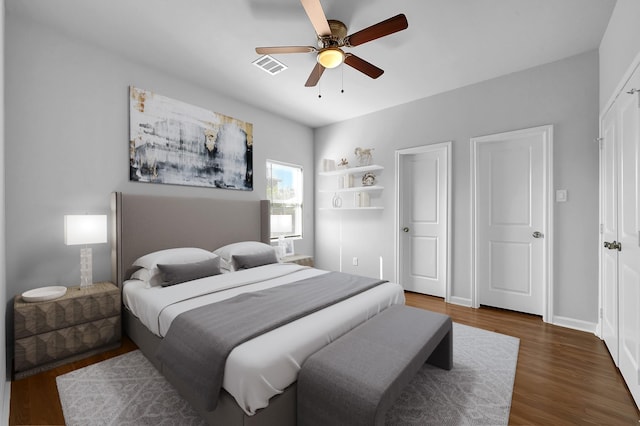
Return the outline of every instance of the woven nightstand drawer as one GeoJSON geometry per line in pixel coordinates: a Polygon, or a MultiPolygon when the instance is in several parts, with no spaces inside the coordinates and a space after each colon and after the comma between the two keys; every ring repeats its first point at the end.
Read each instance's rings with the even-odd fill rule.
{"type": "Polygon", "coordinates": [[[15,340],[14,359],[14,370],[16,379],[60,365],[70,361],[88,356],[119,345],[121,338],[121,292],[113,283],[101,282],[85,288],[69,287],[64,296],[53,300],[31,303],[24,302],[19,295],[14,300],[14,335],[15,340]]]}
{"type": "Polygon", "coordinates": [[[24,337],[68,327],[74,325],[120,314],[120,292],[117,287],[110,283],[98,283],[86,288],[70,287],[62,298],[44,302],[28,303],[23,301],[18,295],[14,304],[15,338],[19,339],[24,337]]]}
{"type": "Polygon", "coordinates": [[[304,266],[314,267],[314,260],[312,256],[295,254],[293,255],[286,256],[282,258],[282,262],[291,263],[295,263],[304,266]]]}
{"type": "Polygon", "coordinates": [[[19,372],[33,368],[44,364],[63,359],[104,346],[119,342],[121,337],[120,316],[116,316],[32,336],[16,340],[15,345],[15,371],[19,372]]]}

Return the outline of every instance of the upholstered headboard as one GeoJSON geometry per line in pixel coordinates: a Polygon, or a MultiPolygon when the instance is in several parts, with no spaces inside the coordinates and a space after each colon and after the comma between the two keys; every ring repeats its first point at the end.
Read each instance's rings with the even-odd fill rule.
{"type": "Polygon", "coordinates": [[[269,200],[243,201],[165,196],[136,195],[113,192],[111,199],[112,221],[112,278],[119,287],[130,274],[133,261],[145,254],[162,249],[178,247],[198,247],[211,250],[233,242],[254,240],[269,243],[270,235],[269,200]]]}

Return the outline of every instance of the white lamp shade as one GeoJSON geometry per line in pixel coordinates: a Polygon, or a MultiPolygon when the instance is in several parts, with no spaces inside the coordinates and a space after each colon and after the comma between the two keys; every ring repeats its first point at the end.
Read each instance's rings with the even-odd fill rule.
{"type": "Polygon", "coordinates": [[[64,215],[64,241],[65,245],[77,245],[103,243],[107,242],[107,215],[64,215]]]}

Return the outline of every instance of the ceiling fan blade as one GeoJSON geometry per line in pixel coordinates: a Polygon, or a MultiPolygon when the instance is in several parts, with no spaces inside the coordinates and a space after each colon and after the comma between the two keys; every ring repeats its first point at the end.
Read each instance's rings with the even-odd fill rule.
{"type": "Polygon", "coordinates": [[[310,46],[281,46],[279,47],[258,47],[255,49],[257,54],[277,54],[300,53],[305,53],[314,52],[318,50],[314,47],[310,46]]]}
{"type": "Polygon", "coordinates": [[[408,23],[405,14],[400,14],[386,20],[373,25],[357,32],[347,37],[345,41],[345,45],[352,46],[357,46],[370,41],[377,39],[408,28],[408,23]]]}
{"type": "Polygon", "coordinates": [[[331,30],[319,0],[301,0],[302,5],[312,24],[318,36],[331,36],[331,30]]]}
{"type": "Polygon", "coordinates": [[[320,79],[325,69],[321,64],[317,63],[309,76],[309,77],[305,84],[305,87],[311,87],[316,86],[320,79]]]}
{"type": "Polygon", "coordinates": [[[374,79],[375,79],[381,76],[385,71],[353,54],[347,54],[344,62],[348,65],[374,79]]]}

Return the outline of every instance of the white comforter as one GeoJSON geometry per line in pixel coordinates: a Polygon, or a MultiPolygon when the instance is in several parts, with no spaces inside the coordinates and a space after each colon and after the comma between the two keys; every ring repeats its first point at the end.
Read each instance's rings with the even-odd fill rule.
{"type": "MultiPolygon", "coordinates": [[[[223,386],[235,399],[241,408],[249,415],[255,414],[256,410],[266,407],[270,398],[282,392],[295,381],[301,365],[314,352],[391,305],[404,303],[404,294],[401,286],[394,283],[386,283],[241,344],[231,352],[226,363],[223,386]]],[[[326,271],[290,264],[273,264],[255,268],[209,277],[170,287],[146,287],[141,281],[133,280],[125,282],[123,293],[123,302],[154,334],[163,337],[174,319],[181,313],[199,306],[227,299],[241,293],[256,291],[289,283],[326,273],[326,271]]]]}

